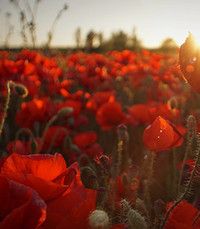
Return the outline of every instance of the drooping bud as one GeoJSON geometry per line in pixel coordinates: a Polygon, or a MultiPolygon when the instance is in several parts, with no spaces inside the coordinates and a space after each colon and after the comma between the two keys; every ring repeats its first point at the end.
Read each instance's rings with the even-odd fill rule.
{"type": "Polygon", "coordinates": [[[24,85],[20,84],[18,84],[14,83],[13,86],[14,84],[14,89],[17,94],[21,97],[24,98],[28,95],[28,90],[24,85]]]}
{"type": "Polygon", "coordinates": [[[84,166],[86,167],[82,167],[80,168],[81,174],[81,180],[83,184],[85,187],[86,188],[93,189],[97,189],[98,185],[97,181],[97,177],[95,173],[89,166],[84,166]]]}
{"type": "Polygon", "coordinates": [[[60,109],[57,114],[58,117],[62,117],[68,115],[73,112],[73,108],[71,107],[64,107],[60,109]]]}
{"type": "Polygon", "coordinates": [[[173,98],[172,96],[168,102],[172,110],[173,110],[173,109],[178,107],[178,102],[176,98],[176,97],[173,96],[173,98]]]}
{"type": "Polygon", "coordinates": [[[109,218],[106,212],[102,210],[94,210],[89,217],[89,224],[91,228],[92,229],[108,229],[109,227],[109,218]]]}
{"type": "Polygon", "coordinates": [[[129,211],[127,215],[128,221],[128,225],[130,229],[145,229],[147,228],[147,224],[144,218],[144,217],[141,216],[141,214],[139,214],[136,210],[132,209],[130,210],[129,211]]]}

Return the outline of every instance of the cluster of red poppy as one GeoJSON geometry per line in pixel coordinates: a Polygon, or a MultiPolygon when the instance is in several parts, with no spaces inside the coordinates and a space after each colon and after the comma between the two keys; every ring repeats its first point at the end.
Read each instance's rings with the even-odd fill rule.
{"type": "MultiPolygon", "coordinates": [[[[147,227],[159,226],[179,193],[184,187],[184,182],[190,177],[195,163],[194,156],[194,150],[189,150],[188,157],[183,161],[186,145],[191,140],[191,147],[195,147],[195,133],[188,137],[188,131],[186,127],[188,115],[193,115],[197,120],[193,131],[200,129],[198,119],[200,115],[198,107],[199,95],[182,79],[182,72],[197,91],[198,83],[196,76],[199,70],[195,64],[199,61],[197,56],[188,57],[185,53],[188,48],[183,46],[181,52],[179,69],[177,54],[159,54],[144,50],[138,53],[127,50],[121,52],[115,51],[104,54],[78,52],[70,55],[56,55],[50,58],[37,51],[24,50],[16,54],[5,52],[0,52],[0,87],[1,93],[0,116],[1,121],[8,95],[8,82],[13,82],[17,85],[24,85],[28,91],[28,96],[21,98],[17,95],[18,91],[11,88],[10,101],[0,140],[0,228],[30,229],[35,228],[47,229],[82,228],[97,228],[90,222],[89,217],[95,209],[103,209],[109,216],[109,228],[115,229],[128,228],[132,225],[132,218],[140,216],[137,220],[143,219],[147,227]],[[193,70],[187,68],[187,61],[195,57],[195,63],[191,65],[193,70]],[[138,213],[131,217],[130,209],[135,209],[138,213]],[[177,184],[181,173],[181,179],[177,188],[177,184]],[[127,200],[128,207],[123,201],[127,200]]],[[[199,213],[198,201],[200,196],[196,195],[189,201],[182,200],[177,206],[171,208],[170,213],[163,227],[168,229],[179,228],[200,228],[200,221],[196,218],[199,213]]],[[[194,184],[199,187],[198,177],[194,184]]]]}

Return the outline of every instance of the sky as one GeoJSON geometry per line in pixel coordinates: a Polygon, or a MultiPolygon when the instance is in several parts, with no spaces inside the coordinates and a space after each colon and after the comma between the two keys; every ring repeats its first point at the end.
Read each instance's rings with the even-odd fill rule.
{"type": "MultiPolygon", "coordinates": [[[[167,38],[173,38],[177,45],[181,45],[185,40],[190,31],[196,38],[200,40],[200,0],[40,0],[36,17],[36,26],[37,44],[42,45],[46,43],[49,30],[59,11],[63,8],[64,4],[68,4],[68,8],[61,16],[56,25],[51,45],[58,47],[75,46],[75,31],[81,27],[81,36],[83,45],[88,32],[92,30],[97,33],[102,32],[105,39],[109,39],[112,33],[121,30],[131,36],[135,27],[137,36],[145,47],[149,48],[158,47],[167,38]]],[[[7,40],[10,46],[19,46],[23,44],[22,38],[20,34],[21,29],[20,22],[20,14],[18,10],[10,0],[0,0],[0,45],[4,45],[7,40]],[[9,30],[10,25],[14,27],[9,39],[5,39],[9,30]],[[10,18],[6,17],[6,13],[10,13],[10,18]]],[[[31,7],[36,0],[18,0],[22,9],[27,10],[25,3],[29,1],[31,7]]]]}

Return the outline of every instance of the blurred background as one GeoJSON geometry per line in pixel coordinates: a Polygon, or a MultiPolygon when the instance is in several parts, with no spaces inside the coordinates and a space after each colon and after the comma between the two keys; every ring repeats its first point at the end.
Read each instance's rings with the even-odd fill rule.
{"type": "Polygon", "coordinates": [[[101,51],[131,49],[136,51],[142,48],[153,49],[160,49],[164,50],[169,49],[176,50],[185,40],[189,31],[196,37],[200,37],[200,31],[199,26],[200,16],[199,12],[200,6],[200,1],[196,0],[132,0],[61,0],[0,0],[0,25],[1,29],[0,38],[0,45],[1,49],[16,48],[48,48],[71,49],[81,49],[85,51],[101,51]]]}

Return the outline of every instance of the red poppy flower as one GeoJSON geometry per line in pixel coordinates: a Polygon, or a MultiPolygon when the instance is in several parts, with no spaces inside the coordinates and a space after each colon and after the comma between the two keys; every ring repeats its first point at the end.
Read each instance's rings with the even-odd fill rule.
{"type": "Polygon", "coordinates": [[[130,114],[137,122],[142,123],[150,123],[150,119],[149,106],[144,104],[137,104],[135,105],[134,105],[129,108],[129,112],[130,114]]]}
{"type": "Polygon", "coordinates": [[[13,153],[14,147],[15,144],[15,153],[21,154],[24,155],[30,154],[30,148],[28,149],[27,145],[23,142],[20,140],[16,140],[16,142],[14,141],[9,142],[8,146],[7,144],[7,149],[10,154],[13,153]]]}
{"type": "MultiPolygon", "coordinates": [[[[113,194],[115,190],[115,183],[117,180],[116,191],[115,207],[118,211],[120,209],[121,205],[121,200],[129,198],[129,202],[132,203],[134,202],[134,191],[137,187],[138,183],[138,179],[136,177],[136,184],[131,183],[125,184],[124,180],[124,176],[133,176],[128,171],[124,171],[124,172],[120,174],[117,178],[114,179],[113,185],[111,189],[110,196],[111,194],[111,200],[114,201],[113,196],[113,194]],[[127,194],[128,192],[130,196],[127,196],[127,194]]],[[[136,175],[134,174],[133,174],[134,176],[136,175]]]]}
{"type": "Polygon", "coordinates": [[[26,228],[34,229],[39,226],[45,221],[46,217],[46,205],[44,201],[40,198],[36,191],[28,187],[8,179],[0,176],[0,215],[0,228],[13,229],[13,228],[18,229],[28,229],[26,228]]]}
{"type": "Polygon", "coordinates": [[[172,123],[164,119],[160,116],[158,116],[151,125],[148,126],[145,130],[143,134],[143,141],[147,148],[152,151],[158,152],[163,150],[167,150],[181,145],[183,141],[183,137],[172,123]]]}
{"type": "Polygon", "coordinates": [[[125,120],[125,115],[122,110],[121,104],[115,101],[116,102],[108,102],[101,105],[96,114],[96,119],[99,124],[102,128],[103,130],[107,130],[111,129],[124,122],[125,120]]]}
{"type": "Polygon", "coordinates": [[[94,158],[102,154],[103,150],[100,144],[96,143],[97,138],[97,134],[96,133],[92,131],[90,131],[86,132],[79,133],[73,137],[73,143],[77,145],[80,149],[80,153],[89,155],[90,156],[93,158],[94,158]]]}
{"type": "MultiPolygon", "coordinates": [[[[170,214],[165,225],[164,229],[174,229],[178,228],[185,229],[199,229],[200,227],[200,217],[195,224],[195,226],[192,225],[195,219],[199,213],[199,210],[197,209],[191,204],[185,201],[183,201],[175,207],[170,214]]],[[[167,210],[175,203],[171,202],[167,204],[166,209],[167,210]]]]}
{"type": "Polygon", "coordinates": [[[179,118],[179,112],[175,107],[173,110],[169,104],[164,104],[160,103],[154,106],[150,107],[149,112],[150,113],[151,121],[152,122],[157,118],[155,117],[160,116],[166,119],[171,121],[176,120],[179,118]]]}
{"type": "Polygon", "coordinates": [[[186,40],[181,46],[180,48],[179,59],[181,72],[183,73],[184,77],[195,90],[199,93],[200,93],[200,86],[199,82],[200,76],[200,51],[195,42],[194,38],[190,33],[186,40]]]}
{"type": "Polygon", "coordinates": [[[80,147],[83,148],[84,148],[96,142],[97,138],[97,134],[95,132],[91,131],[87,132],[78,133],[78,134],[74,136],[73,140],[74,144],[75,144],[80,147]]]}
{"type": "Polygon", "coordinates": [[[46,151],[49,150],[50,147],[54,148],[57,147],[62,147],[65,138],[68,133],[66,128],[59,126],[50,126],[47,130],[46,135],[44,139],[44,141],[42,145],[42,150],[46,151]]]}
{"type": "Polygon", "coordinates": [[[21,104],[21,108],[16,115],[15,119],[17,124],[22,127],[27,128],[33,129],[34,123],[37,122],[42,123],[46,121],[50,118],[49,111],[49,107],[51,107],[48,99],[44,98],[45,99],[35,99],[34,97],[34,99],[28,102],[24,102],[21,104]]]}
{"type": "Polygon", "coordinates": [[[88,101],[86,105],[87,109],[91,111],[96,112],[97,109],[104,103],[108,102],[115,101],[114,92],[112,91],[101,91],[93,93],[91,97],[88,101]]]}
{"type": "Polygon", "coordinates": [[[80,115],[81,109],[81,102],[79,101],[68,99],[67,101],[62,103],[58,104],[57,109],[58,112],[60,109],[65,107],[69,107],[73,108],[73,112],[69,114],[71,115],[69,116],[73,116],[76,117],[80,115]]]}
{"type": "Polygon", "coordinates": [[[91,190],[84,187],[81,181],[80,175],[80,171],[78,163],[74,163],[68,168],[74,171],[75,177],[71,183],[70,187],[63,195],[48,202],[47,214],[47,218],[43,226],[44,229],[52,229],[56,228],[60,229],[69,228],[77,229],[81,228],[85,229],[89,228],[88,225],[88,218],[91,212],[96,209],[95,205],[97,192],[96,190],[91,190]]]}
{"type": "Polygon", "coordinates": [[[66,166],[65,160],[63,159],[62,155],[57,153],[53,155],[46,154],[38,155],[39,154],[31,155],[21,155],[14,153],[8,157],[4,163],[1,168],[1,175],[9,178],[32,188],[36,190],[41,197],[45,200],[48,200],[56,197],[62,194],[68,189],[69,185],[65,183],[65,177],[69,174],[69,170],[66,166]]]}

